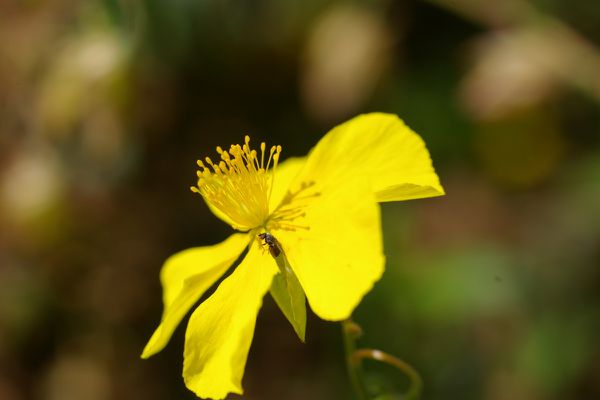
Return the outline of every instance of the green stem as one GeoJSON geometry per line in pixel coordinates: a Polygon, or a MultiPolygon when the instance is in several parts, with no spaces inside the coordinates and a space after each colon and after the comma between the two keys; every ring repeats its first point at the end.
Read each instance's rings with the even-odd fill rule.
{"type": "Polygon", "coordinates": [[[349,376],[355,389],[356,395],[359,400],[369,400],[369,396],[366,387],[362,367],[362,359],[369,359],[385,363],[398,369],[409,379],[410,383],[408,390],[403,398],[407,400],[416,400],[420,399],[422,388],[422,381],[417,371],[410,365],[404,361],[396,357],[376,349],[357,349],[356,340],[362,333],[360,326],[349,319],[342,321],[342,327],[347,368],[349,376]]]}
{"type": "Polygon", "coordinates": [[[406,400],[416,400],[420,398],[422,390],[422,381],[417,371],[410,365],[404,361],[394,356],[375,349],[360,349],[353,352],[353,362],[360,363],[361,360],[366,358],[386,363],[396,368],[404,373],[410,379],[410,385],[408,390],[405,395],[406,400]]]}
{"type": "Polygon", "coordinates": [[[347,318],[347,320],[342,321],[342,329],[346,362],[348,374],[355,390],[356,396],[359,400],[369,400],[369,398],[364,380],[362,369],[361,360],[355,357],[356,350],[356,340],[361,334],[361,328],[351,320],[347,318]]]}

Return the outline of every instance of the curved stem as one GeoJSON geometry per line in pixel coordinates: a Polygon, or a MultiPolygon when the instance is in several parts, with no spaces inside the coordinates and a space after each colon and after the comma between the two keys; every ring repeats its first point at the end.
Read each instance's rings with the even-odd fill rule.
{"type": "Polygon", "coordinates": [[[346,362],[348,373],[355,390],[356,396],[359,400],[369,400],[369,398],[364,381],[360,357],[356,359],[355,355],[357,350],[355,341],[362,333],[360,326],[349,319],[342,321],[342,329],[346,362]]]}
{"type": "Polygon", "coordinates": [[[402,371],[410,380],[410,385],[405,397],[408,400],[415,400],[420,398],[422,387],[422,381],[419,374],[411,365],[396,357],[376,349],[358,349],[360,350],[355,350],[352,357],[355,364],[360,364],[362,359],[370,359],[386,363],[402,371]]]}
{"type": "Polygon", "coordinates": [[[404,361],[396,357],[376,349],[357,349],[356,344],[356,339],[361,336],[362,332],[361,327],[350,319],[342,321],[342,328],[346,361],[349,376],[355,389],[356,395],[359,400],[369,400],[368,392],[366,388],[362,367],[362,359],[369,359],[385,363],[396,368],[406,375],[410,382],[409,388],[403,398],[407,400],[419,400],[422,390],[422,381],[420,376],[416,370],[410,365],[404,361]]]}

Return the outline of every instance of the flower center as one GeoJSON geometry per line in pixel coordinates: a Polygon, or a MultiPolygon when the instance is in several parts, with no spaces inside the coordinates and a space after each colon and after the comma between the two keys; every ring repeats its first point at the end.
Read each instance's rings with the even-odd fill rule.
{"type": "Polygon", "coordinates": [[[246,135],[244,145],[231,145],[229,151],[225,151],[220,147],[216,147],[221,160],[215,163],[208,157],[203,162],[198,160],[198,165],[201,169],[197,171],[198,180],[197,187],[191,187],[192,191],[201,194],[209,206],[228,217],[233,227],[238,230],[249,230],[263,225],[269,216],[269,200],[273,186],[275,172],[281,151],[281,146],[272,146],[268,153],[268,158],[265,165],[266,145],[263,141],[260,146],[260,155],[254,150],[250,148],[250,137],[246,135]],[[272,170],[270,174],[269,171],[272,163],[272,170]]]}

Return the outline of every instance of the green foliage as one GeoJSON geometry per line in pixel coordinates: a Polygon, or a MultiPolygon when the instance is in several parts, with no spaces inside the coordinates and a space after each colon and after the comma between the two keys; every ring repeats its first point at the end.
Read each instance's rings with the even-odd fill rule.
{"type": "Polygon", "coordinates": [[[294,330],[302,342],[305,342],[306,317],[306,298],[302,287],[295,274],[292,270],[282,249],[276,260],[281,272],[274,277],[271,285],[270,292],[277,304],[288,320],[292,325],[294,330]]]}

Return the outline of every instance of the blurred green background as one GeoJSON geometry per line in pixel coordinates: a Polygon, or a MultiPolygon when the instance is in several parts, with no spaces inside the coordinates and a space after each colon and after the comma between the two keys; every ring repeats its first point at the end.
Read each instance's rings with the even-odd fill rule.
{"type": "MultiPolygon", "coordinates": [[[[419,369],[425,384],[423,399],[498,400],[599,399],[600,391],[600,6],[589,0],[484,1],[470,0],[390,1],[246,0],[32,0],[0,2],[0,400],[194,399],[181,380],[184,322],[163,352],[144,362],[138,356],[160,319],[162,307],[158,273],[164,259],[177,250],[222,241],[230,232],[188,188],[195,183],[195,159],[214,153],[214,146],[240,142],[244,134],[283,146],[285,156],[304,155],[330,127],[368,110],[397,113],[426,140],[447,197],[383,205],[387,272],[354,314],[365,333],[359,344],[396,354],[419,369]]],[[[246,399],[350,399],[352,395],[345,371],[339,325],[309,317],[306,345],[301,343],[269,297],[260,314],[244,380],[246,399]]],[[[367,362],[369,386],[376,392],[403,393],[408,381],[394,370],[367,362]]]]}

